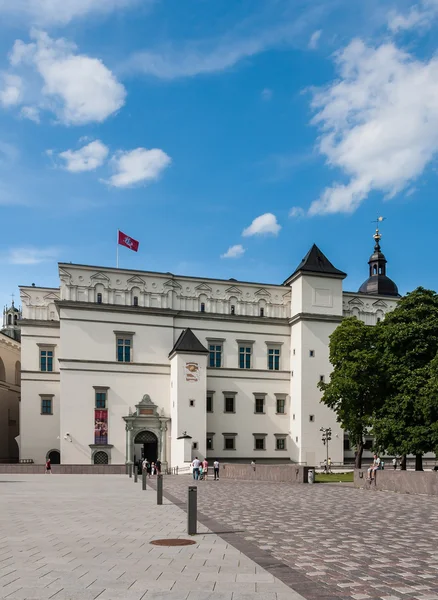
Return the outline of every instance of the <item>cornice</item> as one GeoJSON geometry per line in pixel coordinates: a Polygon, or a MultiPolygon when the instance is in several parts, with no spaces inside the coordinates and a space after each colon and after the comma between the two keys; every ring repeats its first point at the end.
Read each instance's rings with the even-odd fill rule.
{"type": "Polygon", "coordinates": [[[288,320],[289,324],[293,325],[301,321],[328,322],[340,323],[345,318],[341,315],[327,315],[323,314],[303,313],[299,313],[288,320]]]}
{"type": "Polygon", "coordinates": [[[23,319],[20,321],[21,327],[42,327],[59,328],[60,326],[60,321],[45,320],[31,319],[23,319]]]}

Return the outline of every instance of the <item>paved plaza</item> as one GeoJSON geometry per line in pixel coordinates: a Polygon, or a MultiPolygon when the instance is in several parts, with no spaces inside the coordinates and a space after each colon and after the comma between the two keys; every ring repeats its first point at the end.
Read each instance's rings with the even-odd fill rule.
{"type": "Polygon", "coordinates": [[[185,512],[166,499],[163,506],[157,506],[155,490],[142,491],[140,482],[136,484],[126,476],[94,475],[0,475],[0,598],[39,600],[141,600],[302,600],[302,597],[220,537],[211,533],[205,526],[199,525],[196,545],[184,547],[158,547],[149,544],[151,540],[167,538],[189,538],[186,533],[187,519],[185,512]]]}
{"type": "MultiPolygon", "coordinates": [[[[323,484],[307,485],[295,485],[223,480],[215,483],[212,479],[198,482],[198,507],[205,517],[204,521],[212,525],[211,518],[218,522],[215,526],[237,531],[223,537],[252,556],[257,557],[257,549],[288,568],[278,572],[284,581],[308,600],[318,599],[329,600],[341,599],[360,600],[438,600],[438,498],[358,490],[348,486],[323,484]]],[[[165,480],[166,489],[176,499],[184,499],[187,485],[194,482],[189,476],[172,477],[165,480]]]]}

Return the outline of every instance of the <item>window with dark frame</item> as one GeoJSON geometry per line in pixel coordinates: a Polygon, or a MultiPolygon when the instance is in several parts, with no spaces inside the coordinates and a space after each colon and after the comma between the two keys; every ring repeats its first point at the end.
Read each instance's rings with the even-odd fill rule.
{"type": "Polygon", "coordinates": [[[213,450],[213,437],[209,436],[207,436],[206,441],[206,446],[207,450],[213,450]]]}
{"type": "Polygon", "coordinates": [[[250,369],[251,367],[251,361],[252,347],[248,345],[242,345],[240,346],[239,347],[239,368],[242,369],[250,369]]]}
{"type": "Polygon", "coordinates": [[[106,409],[107,407],[107,392],[105,391],[96,391],[95,394],[95,408],[98,409],[106,409]]]}
{"type": "Polygon", "coordinates": [[[260,309],[260,317],[264,317],[264,309],[262,306],[260,309]]]}
{"type": "Polygon", "coordinates": [[[235,315],[235,305],[231,305],[231,310],[230,308],[231,315],[235,315]]]}
{"type": "Polygon", "coordinates": [[[117,362],[131,362],[132,354],[132,337],[123,337],[117,336],[117,362]]]}
{"type": "Polygon", "coordinates": [[[46,415],[52,415],[52,398],[46,398],[42,397],[41,402],[41,414],[46,415]]]}
{"type": "Polygon", "coordinates": [[[344,447],[344,451],[349,451],[350,449],[350,442],[349,438],[344,438],[344,444],[343,442],[344,447]]]}
{"type": "Polygon", "coordinates": [[[265,438],[263,437],[256,437],[255,440],[255,450],[265,450],[265,438]]]}
{"type": "Polygon", "coordinates": [[[200,307],[200,312],[204,313],[205,311],[205,303],[203,302],[201,302],[200,307]]]}
{"type": "Polygon", "coordinates": [[[97,302],[98,304],[102,304],[102,295],[101,293],[97,293],[97,302]]]}
{"type": "Polygon", "coordinates": [[[133,305],[134,307],[138,307],[138,298],[139,297],[135,296],[133,298],[133,305]]]}
{"type": "Polygon", "coordinates": [[[265,401],[264,397],[256,397],[255,400],[255,413],[260,414],[264,414],[265,410],[265,401]]]}
{"type": "Polygon", "coordinates": [[[235,438],[234,436],[232,437],[225,437],[224,440],[224,449],[227,450],[235,450],[235,438]]]}
{"type": "Polygon", "coordinates": [[[234,413],[235,411],[235,397],[233,396],[227,396],[229,397],[225,397],[225,412],[228,413],[234,413]]]}
{"type": "Polygon", "coordinates": [[[285,414],[285,404],[286,402],[284,398],[277,398],[276,403],[276,410],[277,414],[285,414]]]}
{"type": "Polygon", "coordinates": [[[53,356],[54,354],[53,349],[42,348],[44,349],[40,349],[40,371],[45,372],[53,372],[53,356]]]}
{"type": "Polygon", "coordinates": [[[281,437],[277,437],[276,440],[276,449],[279,450],[286,450],[286,438],[281,437]]]}
{"type": "Polygon", "coordinates": [[[210,395],[206,397],[206,412],[211,413],[213,412],[213,397],[210,395]]]}
{"type": "Polygon", "coordinates": [[[268,369],[271,370],[279,370],[280,348],[268,348],[268,369]]]}
{"type": "Polygon", "coordinates": [[[315,357],[315,352],[314,350],[310,350],[309,352],[309,356],[311,357],[315,357]]]}
{"type": "Polygon", "coordinates": [[[209,367],[216,368],[220,368],[222,365],[222,353],[223,349],[222,344],[216,343],[210,343],[209,346],[209,367]]]}
{"type": "Polygon", "coordinates": [[[309,420],[310,422],[314,422],[315,420],[315,416],[313,415],[309,415],[309,420]]]}

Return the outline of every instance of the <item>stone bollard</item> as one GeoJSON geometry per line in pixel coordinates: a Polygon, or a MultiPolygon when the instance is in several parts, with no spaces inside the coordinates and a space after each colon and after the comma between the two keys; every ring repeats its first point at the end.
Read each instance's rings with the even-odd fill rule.
{"type": "Polygon", "coordinates": [[[187,508],[188,524],[188,528],[187,530],[189,535],[197,535],[197,486],[188,486],[188,503],[187,508]]]}
{"type": "Polygon", "coordinates": [[[142,490],[146,490],[147,488],[147,473],[146,469],[143,469],[142,472],[142,490]]]}
{"type": "Polygon", "coordinates": [[[132,478],[132,467],[133,467],[132,463],[129,463],[128,468],[129,473],[129,477],[132,478]]]}
{"type": "Polygon", "coordinates": [[[134,467],[134,482],[137,483],[138,479],[138,467],[136,464],[134,467]]]}
{"type": "Polygon", "coordinates": [[[157,505],[162,505],[163,503],[163,477],[160,473],[157,477],[157,505]]]}

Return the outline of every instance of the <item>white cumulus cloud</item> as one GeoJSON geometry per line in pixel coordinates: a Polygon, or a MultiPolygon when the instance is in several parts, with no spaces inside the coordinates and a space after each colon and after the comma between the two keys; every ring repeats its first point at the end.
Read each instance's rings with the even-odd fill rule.
{"type": "Polygon", "coordinates": [[[241,257],[245,253],[245,249],[244,248],[241,244],[237,244],[232,246],[228,248],[227,252],[221,255],[221,258],[237,258],[241,257]]]}
{"type": "Polygon", "coordinates": [[[109,151],[108,147],[99,140],[95,140],[77,150],[68,150],[59,154],[60,158],[65,161],[65,169],[71,172],[75,173],[94,170],[103,165],[108,155],[109,151]]]}
{"type": "Polygon", "coordinates": [[[101,122],[121,108],[125,102],[126,92],[124,87],[100,59],[78,54],[76,46],[63,39],[53,39],[45,32],[33,30],[30,37],[35,41],[27,43],[17,39],[10,54],[10,62],[13,67],[34,68],[43,80],[41,105],[54,111],[60,121],[66,124],[80,125],[92,122],[101,122]]]}
{"type": "Polygon", "coordinates": [[[138,148],[131,151],[121,152],[117,153],[111,160],[114,173],[107,182],[112,186],[117,187],[129,187],[158,179],[160,175],[171,163],[171,159],[165,152],[160,149],[154,149],[138,148]]]}
{"type": "Polygon", "coordinates": [[[10,249],[10,250],[6,259],[8,263],[19,265],[32,265],[56,260],[59,254],[59,249],[54,247],[43,248],[27,247],[18,247],[10,249]]]}
{"type": "Polygon", "coordinates": [[[372,190],[382,193],[387,197],[392,197],[407,187],[420,175],[438,152],[438,57],[423,61],[416,59],[390,42],[375,48],[367,46],[357,38],[335,57],[340,78],[326,88],[316,91],[313,98],[313,107],[316,111],[313,123],[320,127],[321,133],[318,145],[319,152],[326,157],[328,165],[340,169],[348,179],[346,183],[336,182],[322,193],[321,197],[312,204],[309,210],[310,215],[325,213],[353,212],[372,190]]]}
{"type": "Polygon", "coordinates": [[[21,78],[17,75],[6,73],[0,74],[0,104],[7,108],[19,104],[21,100],[23,91],[23,83],[21,78]]]}
{"type": "Polygon", "coordinates": [[[412,6],[408,12],[402,13],[394,10],[390,11],[388,21],[388,27],[393,33],[413,29],[425,29],[431,27],[432,23],[438,16],[438,0],[422,0],[421,2],[412,6]]]}
{"type": "Polygon", "coordinates": [[[322,30],[316,30],[311,36],[308,45],[309,49],[316,49],[318,46],[319,42],[322,32],[322,30]]]}
{"type": "Polygon", "coordinates": [[[249,227],[245,228],[242,233],[242,236],[247,237],[255,235],[265,235],[269,234],[278,235],[281,227],[277,222],[276,216],[271,213],[266,213],[254,219],[249,227]]]}

